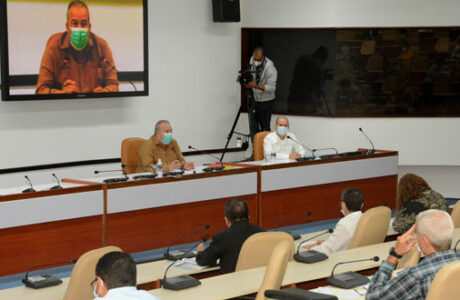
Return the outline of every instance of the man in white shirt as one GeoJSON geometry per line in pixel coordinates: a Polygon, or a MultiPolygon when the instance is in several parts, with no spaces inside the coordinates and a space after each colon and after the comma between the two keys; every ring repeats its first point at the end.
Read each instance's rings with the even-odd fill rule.
{"type": "Polygon", "coordinates": [[[342,193],[341,207],[341,211],[344,216],[337,224],[334,231],[326,241],[320,239],[316,244],[303,247],[308,250],[313,250],[327,254],[345,250],[348,248],[358,223],[362,215],[361,209],[363,208],[364,197],[361,191],[356,188],[347,188],[342,193]]]}
{"type": "Polygon", "coordinates": [[[137,290],[136,285],[136,279],[137,275],[136,266],[131,256],[122,252],[115,251],[105,254],[98,262],[96,266],[96,279],[90,284],[93,286],[94,300],[159,300],[159,298],[143,290],[137,290]]]}
{"type": "Polygon", "coordinates": [[[282,160],[295,159],[301,157],[305,154],[305,150],[293,133],[289,132],[289,120],[285,117],[278,117],[276,120],[275,131],[270,133],[265,136],[264,141],[264,156],[266,159],[270,158],[272,152],[276,153],[276,159],[282,160]]]}

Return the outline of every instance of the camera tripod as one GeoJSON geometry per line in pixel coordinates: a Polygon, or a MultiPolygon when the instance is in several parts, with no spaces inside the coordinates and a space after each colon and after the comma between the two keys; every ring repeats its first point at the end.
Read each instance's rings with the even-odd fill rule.
{"type": "MultiPolygon", "coordinates": [[[[250,137],[252,143],[253,142],[255,133],[254,123],[255,121],[255,102],[253,93],[252,89],[245,88],[245,97],[247,106],[249,126],[249,134],[244,134],[235,132],[235,128],[240,116],[243,111],[243,104],[240,104],[238,111],[230,131],[228,135],[227,139],[220,161],[222,161],[228,149],[228,146],[233,135],[233,134],[237,134],[243,136],[250,137]]],[[[243,146],[243,149],[247,149],[247,146],[243,146]]]]}

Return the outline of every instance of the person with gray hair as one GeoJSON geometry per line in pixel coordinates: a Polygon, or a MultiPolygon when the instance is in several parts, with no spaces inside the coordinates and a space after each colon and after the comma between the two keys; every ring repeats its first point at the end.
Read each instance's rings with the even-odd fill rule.
{"type": "Polygon", "coordinates": [[[175,170],[181,168],[188,170],[194,169],[194,165],[193,162],[186,162],[183,156],[179,145],[176,140],[172,136],[172,128],[170,122],[167,120],[159,120],[155,125],[155,131],[151,138],[144,142],[139,151],[139,157],[136,172],[147,172],[151,171],[151,166],[158,163],[158,159],[161,159],[163,166],[163,170],[166,172],[175,170]]]}
{"type": "Polygon", "coordinates": [[[425,299],[432,281],[438,271],[445,265],[458,260],[459,258],[456,253],[451,247],[454,229],[453,221],[448,213],[444,211],[431,209],[423,212],[418,215],[416,219],[416,223],[405,233],[398,237],[395,247],[391,248],[388,259],[383,261],[377,273],[372,277],[366,297],[367,300],[380,299],[378,300],[395,299],[425,299]],[[419,250],[425,257],[423,261],[416,265],[407,268],[400,272],[396,277],[392,279],[392,273],[400,258],[409,252],[417,243],[419,250]]]}
{"type": "Polygon", "coordinates": [[[276,119],[275,127],[275,131],[270,133],[265,136],[263,145],[264,149],[264,156],[266,159],[270,158],[272,153],[275,153],[276,159],[285,160],[292,159],[296,159],[302,157],[306,152],[304,148],[301,144],[297,139],[295,135],[289,131],[289,121],[287,117],[281,116],[276,119]]]}

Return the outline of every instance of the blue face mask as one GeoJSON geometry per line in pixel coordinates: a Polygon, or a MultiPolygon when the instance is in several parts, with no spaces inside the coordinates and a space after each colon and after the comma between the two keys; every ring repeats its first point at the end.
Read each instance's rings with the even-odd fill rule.
{"type": "Polygon", "coordinates": [[[278,126],[277,129],[277,133],[282,136],[285,136],[287,134],[288,130],[288,128],[284,126],[278,126]]]}
{"type": "Polygon", "coordinates": [[[169,145],[171,143],[172,139],[172,134],[170,133],[165,133],[163,138],[162,141],[165,145],[169,145]]]}

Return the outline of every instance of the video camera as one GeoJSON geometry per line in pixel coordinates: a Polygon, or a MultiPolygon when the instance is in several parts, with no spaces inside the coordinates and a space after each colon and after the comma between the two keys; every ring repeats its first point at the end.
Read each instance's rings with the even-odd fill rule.
{"type": "Polygon", "coordinates": [[[239,78],[239,83],[243,86],[248,84],[252,81],[254,80],[252,73],[254,73],[254,71],[252,71],[249,69],[244,71],[240,70],[238,73],[240,74],[238,78],[239,78]]]}

